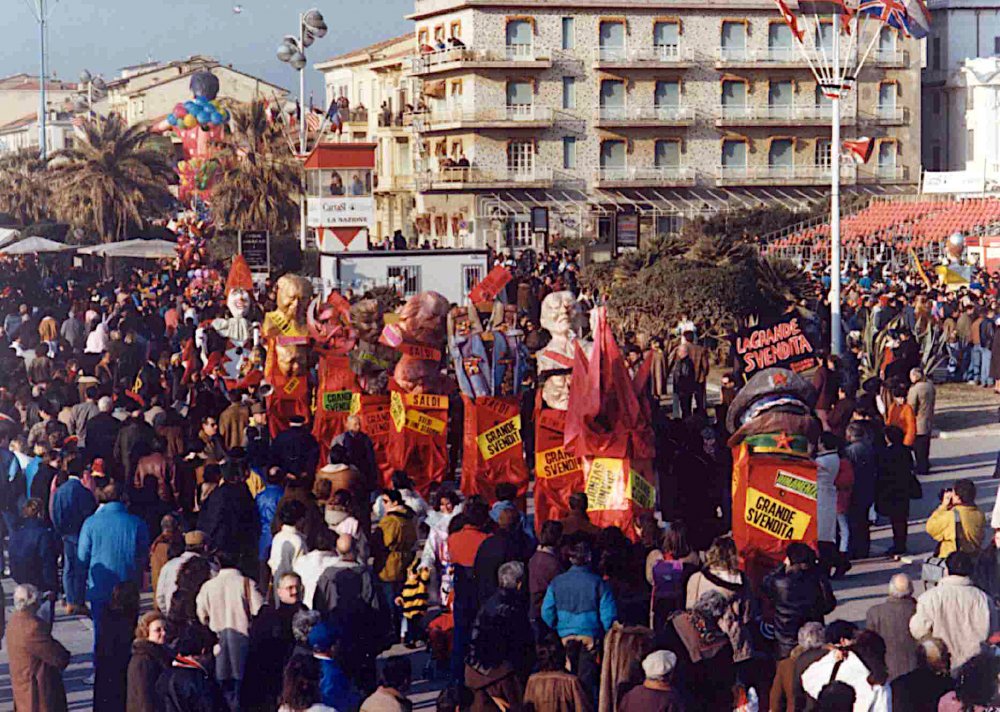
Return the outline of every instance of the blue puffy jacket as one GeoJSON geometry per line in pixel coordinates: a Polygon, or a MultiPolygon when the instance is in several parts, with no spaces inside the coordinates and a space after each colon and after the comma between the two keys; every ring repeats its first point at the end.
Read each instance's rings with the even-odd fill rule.
{"type": "Polygon", "coordinates": [[[269,484],[255,497],[255,505],[260,523],[259,550],[259,558],[262,562],[268,558],[273,536],[271,526],[275,516],[278,503],[282,497],[284,490],[282,486],[274,484],[269,484]]]}
{"type": "Polygon", "coordinates": [[[85,521],[81,530],[77,553],[80,564],[88,570],[86,597],[88,601],[109,601],[115,584],[130,580],[141,586],[142,574],[145,570],[150,544],[148,530],[143,520],[127,512],[123,503],[115,501],[104,504],[85,521]]]}
{"type": "Polygon", "coordinates": [[[569,570],[552,580],[544,597],[541,610],[543,621],[563,638],[570,636],[588,636],[599,640],[617,619],[617,608],[612,589],[602,578],[585,567],[572,566],[569,570]]]}

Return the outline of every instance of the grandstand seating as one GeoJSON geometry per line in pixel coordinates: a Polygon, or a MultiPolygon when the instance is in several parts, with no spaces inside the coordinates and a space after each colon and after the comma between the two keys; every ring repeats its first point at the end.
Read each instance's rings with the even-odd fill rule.
{"type": "MultiPolygon", "coordinates": [[[[957,231],[970,235],[1000,223],[1000,198],[976,198],[960,200],[921,200],[875,199],[865,208],[854,214],[844,217],[841,222],[842,243],[847,247],[887,245],[898,250],[920,249],[941,244],[952,234],[957,231]]],[[[829,223],[809,227],[768,241],[765,250],[802,247],[822,249],[829,246],[830,227],[829,223]]]]}

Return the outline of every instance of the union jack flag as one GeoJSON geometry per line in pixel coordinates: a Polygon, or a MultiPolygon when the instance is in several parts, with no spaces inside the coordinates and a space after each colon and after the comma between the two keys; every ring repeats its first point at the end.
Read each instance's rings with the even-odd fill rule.
{"type": "Polygon", "coordinates": [[[906,7],[902,1],[898,0],[860,0],[857,11],[874,17],[881,20],[886,24],[905,33],[909,34],[909,26],[906,7]]]}

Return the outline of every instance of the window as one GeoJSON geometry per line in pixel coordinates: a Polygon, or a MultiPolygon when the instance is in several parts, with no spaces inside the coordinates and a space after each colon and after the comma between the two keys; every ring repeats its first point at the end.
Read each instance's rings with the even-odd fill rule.
{"type": "Polygon", "coordinates": [[[675,80],[671,81],[657,81],[655,86],[654,103],[658,117],[664,120],[670,120],[676,117],[680,108],[680,83],[675,80]]]}
{"type": "Polygon", "coordinates": [[[941,107],[941,101],[940,92],[934,90],[931,94],[932,111],[935,115],[940,113],[941,107]]]}
{"type": "Polygon", "coordinates": [[[530,118],[532,114],[533,92],[533,88],[531,83],[526,81],[512,81],[507,83],[507,112],[508,118],[530,118]]]}
{"type": "Polygon", "coordinates": [[[533,175],[535,146],[534,141],[513,141],[508,145],[507,158],[507,163],[508,171],[515,179],[522,178],[528,178],[533,175]]]}
{"type": "Polygon", "coordinates": [[[790,177],[793,172],[793,162],[794,152],[792,139],[775,139],[771,141],[768,153],[768,167],[771,175],[781,177],[790,177]]]}
{"type": "Polygon", "coordinates": [[[879,145],[878,158],[878,167],[879,175],[884,178],[895,178],[896,174],[896,152],[897,148],[895,143],[891,141],[884,141],[879,145]]]}
{"type": "Polygon", "coordinates": [[[896,47],[896,30],[889,27],[883,27],[880,31],[879,37],[878,60],[886,63],[895,61],[896,47]]]}
{"type": "Polygon", "coordinates": [[[820,167],[825,168],[830,168],[832,158],[831,143],[829,139],[820,139],[816,141],[815,154],[815,164],[820,167]]]}
{"type": "Polygon", "coordinates": [[[450,154],[453,159],[458,160],[464,153],[462,140],[452,140],[451,145],[451,154],[450,154]]]}
{"type": "Polygon", "coordinates": [[[576,169],[577,165],[577,148],[576,137],[568,136],[563,138],[563,169],[570,170],[576,169]]]}
{"type": "Polygon", "coordinates": [[[600,114],[602,118],[609,119],[620,119],[625,117],[625,83],[621,80],[605,80],[601,82],[600,101],[600,114]]]}
{"type": "Polygon", "coordinates": [[[783,81],[773,81],[769,83],[768,102],[768,106],[769,116],[773,118],[791,118],[793,109],[793,97],[794,89],[792,80],[785,80],[783,81]]]}
{"type": "Polygon", "coordinates": [[[768,32],[768,59],[772,61],[787,61],[792,59],[794,51],[793,38],[791,28],[783,22],[773,22],[769,25],[768,32]]]}
{"type": "Polygon", "coordinates": [[[461,36],[461,21],[457,20],[451,22],[449,26],[449,37],[460,38],[461,36]]]}
{"type": "Polygon", "coordinates": [[[654,23],[653,34],[653,45],[659,59],[675,59],[679,57],[680,51],[679,42],[680,26],[678,22],[658,22],[654,23]]]}
{"type": "Polygon", "coordinates": [[[563,17],[561,25],[562,27],[562,50],[571,50],[575,48],[575,19],[572,17],[563,17]]]}
{"type": "Polygon", "coordinates": [[[818,115],[825,117],[832,117],[832,101],[823,91],[822,87],[817,84],[815,88],[814,97],[815,95],[815,104],[818,110],[818,115]]]}
{"type": "Polygon", "coordinates": [[[971,162],[975,160],[975,138],[973,129],[968,129],[966,133],[966,161],[971,162]]]}
{"type": "Polygon", "coordinates": [[[445,27],[442,23],[442,25],[435,26],[434,31],[434,35],[435,43],[444,43],[445,35],[445,27]]]}
{"type": "Polygon", "coordinates": [[[474,265],[462,265],[463,279],[463,297],[467,296],[472,290],[484,277],[484,265],[472,264],[474,265]]]}
{"type": "Polygon", "coordinates": [[[893,119],[896,113],[896,102],[897,84],[889,82],[884,82],[879,85],[878,113],[880,118],[887,119],[893,119]]]}
{"type": "Polygon", "coordinates": [[[418,30],[418,45],[429,45],[429,31],[425,28],[418,30]]]}
{"type": "Polygon", "coordinates": [[[576,108],[576,78],[571,76],[564,76],[562,79],[563,90],[562,103],[563,110],[571,110],[576,108]]]}
{"type": "Polygon", "coordinates": [[[599,30],[599,39],[600,59],[605,60],[619,60],[624,58],[625,52],[625,25],[621,22],[601,22],[599,30]]]}
{"type": "Polygon", "coordinates": [[[1000,55],[1000,36],[994,36],[994,56],[1000,55]]]}
{"type": "Polygon", "coordinates": [[[506,48],[508,59],[523,58],[530,58],[532,54],[533,32],[533,26],[531,21],[527,20],[512,20],[507,23],[506,30],[506,48]]]}
{"type": "Polygon", "coordinates": [[[729,118],[737,118],[744,117],[747,112],[746,91],[747,87],[746,82],[734,80],[726,80],[722,82],[722,112],[724,117],[729,118]]]}
{"type": "Polygon", "coordinates": [[[390,285],[394,285],[401,289],[404,296],[412,296],[420,291],[420,283],[421,269],[419,265],[404,265],[400,266],[387,266],[387,275],[390,285]]]}
{"type": "Polygon", "coordinates": [[[683,225],[683,216],[675,214],[673,215],[657,215],[655,218],[656,234],[659,236],[679,233],[683,225]]]}
{"type": "Polygon", "coordinates": [[[721,42],[722,59],[737,60],[744,59],[746,54],[746,46],[747,26],[745,22],[727,21],[722,23],[721,42]]]}
{"type": "Polygon", "coordinates": [[[931,59],[932,69],[938,70],[941,69],[941,37],[934,37],[932,40],[932,57],[931,59]]]}
{"type": "Polygon", "coordinates": [[[676,140],[658,140],[655,142],[654,155],[654,164],[657,169],[676,171],[680,168],[680,142],[676,140]]]}
{"type": "Polygon", "coordinates": [[[745,174],[747,163],[747,146],[745,141],[739,140],[725,140],[722,144],[722,150],[721,154],[723,175],[730,174],[735,174],[740,175],[745,174]]]}
{"type": "Polygon", "coordinates": [[[816,46],[826,53],[828,57],[832,52],[834,38],[835,34],[833,30],[833,26],[831,22],[822,22],[816,27],[815,40],[816,46]]]}
{"type": "Polygon", "coordinates": [[[625,141],[619,140],[608,140],[601,143],[600,164],[601,171],[605,178],[612,178],[618,176],[624,177],[626,166],[626,145],[625,141]]]}

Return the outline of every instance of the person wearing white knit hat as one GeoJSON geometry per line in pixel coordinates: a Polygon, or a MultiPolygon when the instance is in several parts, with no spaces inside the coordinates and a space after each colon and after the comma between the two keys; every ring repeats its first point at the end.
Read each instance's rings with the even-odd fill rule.
{"type": "Polygon", "coordinates": [[[658,650],[647,655],[641,664],[646,678],[643,684],[632,689],[623,698],[618,708],[618,712],[681,712],[685,709],[681,693],[672,683],[671,678],[677,663],[677,655],[669,650],[658,650]]]}

